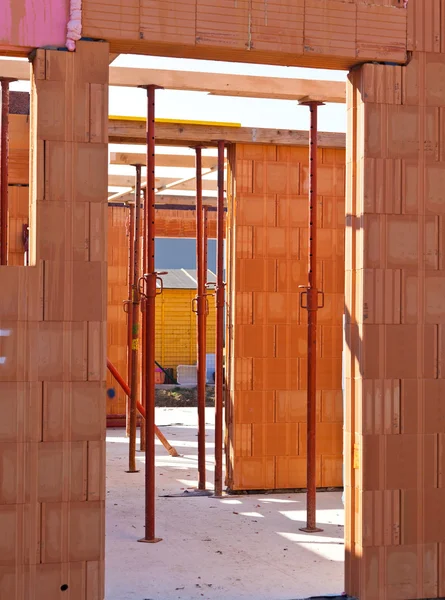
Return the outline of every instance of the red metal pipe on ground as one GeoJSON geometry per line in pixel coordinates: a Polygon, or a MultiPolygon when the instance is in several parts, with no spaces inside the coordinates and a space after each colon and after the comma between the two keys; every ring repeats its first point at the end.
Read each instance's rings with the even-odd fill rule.
{"type": "Polygon", "coordinates": [[[130,399],[130,425],[129,448],[129,467],[128,472],[139,472],[136,468],[136,445],[137,423],[137,409],[139,381],[138,376],[139,364],[138,360],[139,350],[139,316],[140,296],[139,289],[140,267],[140,225],[141,203],[141,165],[135,165],[136,173],[133,246],[133,272],[131,304],[132,320],[131,359],[131,377],[129,378],[131,394],[130,399]]]}
{"type": "Polygon", "coordinates": [[[157,85],[144,86],[147,91],[147,113],[146,132],[147,154],[146,213],[146,261],[147,269],[144,278],[146,301],[146,323],[145,350],[145,384],[146,412],[145,423],[146,439],[145,462],[145,536],[139,541],[153,543],[161,540],[155,536],[155,447],[154,440],[155,418],[155,318],[156,285],[157,275],[155,271],[155,122],[155,92],[157,85]]]}
{"type": "Polygon", "coordinates": [[[205,413],[206,395],[206,304],[205,288],[206,278],[204,270],[204,227],[202,193],[202,147],[195,147],[196,157],[196,235],[197,265],[197,293],[196,302],[197,324],[197,393],[198,415],[198,489],[202,490],[206,489],[205,413]]]}
{"type": "Polygon", "coordinates": [[[317,171],[318,128],[317,118],[318,106],[323,103],[315,101],[302,102],[310,107],[310,133],[309,166],[310,185],[309,190],[309,223],[308,246],[308,285],[305,292],[300,295],[301,306],[307,308],[308,314],[308,349],[307,372],[307,518],[306,527],[300,530],[306,532],[316,532],[323,531],[316,526],[316,351],[317,313],[319,306],[319,295],[324,296],[317,288],[317,171]],[[302,301],[306,296],[306,306],[302,301]]]}
{"type": "Polygon", "coordinates": [[[3,79],[1,82],[1,92],[2,98],[1,115],[0,170],[0,265],[7,265],[8,259],[8,170],[9,148],[9,87],[10,79],[3,79]]]}
{"type": "MultiPolygon", "coordinates": [[[[131,395],[130,389],[117,370],[108,358],[107,360],[107,367],[108,369],[127,396],[130,397],[131,395]]],[[[172,457],[178,457],[179,455],[175,448],[170,445],[168,441],[155,424],[155,434],[172,457]]],[[[144,406],[139,402],[137,402],[137,409],[142,417],[145,419],[146,413],[144,406]]]]}
{"type": "Polygon", "coordinates": [[[217,182],[218,188],[217,211],[217,268],[216,297],[216,345],[215,368],[215,474],[214,478],[215,496],[222,496],[223,474],[222,458],[223,454],[223,417],[224,385],[223,381],[224,375],[223,353],[224,349],[224,296],[224,214],[224,156],[225,146],[224,141],[218,141],[218,159],[217,182]]]}
{"type": "MultiPolygon", "coordinates": [[[[128,271],[127,275],[128,279],[128,299],[124,303],[124,309],[127,314],[127,380],[131,382],[132,372],[131,364],[132,358],[132,353],[131,349],[132,339],[132,317],[133,313],[131,309],[132,295],[134,258],[133,260],[134,244],[134,212],[135,208],[132,204],[128,205],[129,210],[128,217],[128,271]]],[[[128,438],[130,435],[130,399],[129,395],[126,399],[126,434],[128,438]]]]}

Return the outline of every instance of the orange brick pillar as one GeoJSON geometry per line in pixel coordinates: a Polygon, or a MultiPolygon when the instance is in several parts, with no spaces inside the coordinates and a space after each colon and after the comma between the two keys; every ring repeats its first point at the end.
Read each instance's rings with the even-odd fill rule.
{"type": "MultiPolygon", "coordinates": [[[[445,309],[444,219],[445,150],[443,121],[445,105],[445,54],[415,52],[408,67],[365,65],[350,74],[348,88],[348,122],[346,256],[346,306],[347,310],[346,343],[347,408],[346,421],[346,592],[363,600],[421,599],[445,596],[445,487],[443,475],[445,439],[445,409],[443,356],[445,309]]],[[[419,24],[429,8],[419,1],[419,24]]]]}
{"type": "MultiPolygon", "coordinates": [[[[226,440],[228,473],[227,484],[233,490],[303,488],[306,484],[306,429],[307,311],[300,308],[300,285],[307,285],[308,227],[308,147],[253,145],[238,145],[229,152],[231,174],[229,178],[227,329],[227,419],[228,433],[226,440]]],[[[325,291],[325,308],[319,311],[317,442],[317,486],[342,486],[342,404],[341,381],[342,323],[344,300],[344,149],[319,148],[319,287],[325,291]]]]}
{"type": "Polygon", "coordinates": [[[79,42],[76,53],[38,50],[33,60],[31,126],[31,144],[30,267],[3,267],[0,271],[0,399],[0,596],[12,600],[62,598],[64,590],[74,600],[102,600],[104,596],[103,573],[104,547],[104,491],[106,255],[108,44],[79,42]]]}

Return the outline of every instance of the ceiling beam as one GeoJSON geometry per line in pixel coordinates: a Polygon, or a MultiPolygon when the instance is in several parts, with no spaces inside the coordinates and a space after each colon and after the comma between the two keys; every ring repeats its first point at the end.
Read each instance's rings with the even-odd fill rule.
{"type": "MultiPolygon", "coordinates": [[[[194,183],[196,178],[195,175],[193,175],[183,179],[176,179],[171,183],[160,187],[155,190],[156,196],[160,195],[164,192],[173,189],[177,190],[180,185],[189,183],[190,182],[194,183]]],[[[135,189],[134,188],[130,191],[124,191],[118,192],[109,197],[109,201],[129,201],[134,194],[135,189]]],[[[213,172],[217,169],[217,165],[215,165],[215,159],[213,165],[208,172],[203,174],[204,176],[213,172]]],[[[141,190],[146,189],[147,183],[146,180],[141,186],[141,190]]]]}
{"type": "Polygon", "coordinates": [[[306,96],[315,94],[325,102],[346,103],[346,87],[344,82],[245,75],[237,75],[218,73],[195,72],[168,70],[161,70],[142,68],[114,67],[110,69],[110,85],[133,87],[150,84],[154,84],[166,89],[170,89],[186,91],[203,91],[215,95],[233,96],[268,99],[278,99],[298,101],[306,96]]]}
{"type": "MultiPolygon", "coordinates": [[[[172,123],[155,123],[156,145],[189,146],[199,142],[211,146],[216,146],[218,141],[222,139],[229,143],[255,143],[284,145],[307,146],[309,142],[309,131],[276,129],[199,125],[182,123],[178,124],[172,123]]],[[[144,120],[121,119],[113,117],[109,121],[109,142],[119,144],[146,144],[146,126],[144,120]]],[[[318,132],[318,143],[320,147],[331,148],[345,148],[345,133],[332,133],[318,132]]]]}
{"type": "MultiPolygon", "coordinates": [[[[130,175],[110,174],[108,176],[108,186],[113,187],[132,188],[135,184],[135,177],[130,175]]],[[[169,177],[156,177],[155,182],[156,188],[160,188],[167,185],[171,184],[177,180],[177,178],[169,177]]],[[[190,181],[179,184],[175,186],[175,189],[182,191],[194,191],[196,187],[194,180],[190,180],[190,181]]],[[[203,191],[213,191],[217,190],[217,180],[202,179],[203,191]]],[[[145,183],[146,179],[142,177],[142,183],[145,183]]]]}
{"type": "MultiPolygon", "coordinates": [[[[196,198],[188,196],[161,194],[155,196],[155,205],[170,206],[189,206],[193,209],[196,205],[196,198]]],[[[110,204],[134,203],[134,192],[130,192],[114,201],[112,200],[112,196],[109,197],[110,204]]],[[[203,204],[207,206],[217,207],[217,198],[213,197],[203,196],[203,204]]]]}
{"type": "MultiPolygon", "coordinates": [[[[111,66],[109,74],[109,82],[111,86],[137,87],[141,85],[154,84],[166,89],[170,89],[186,91],[201,91],[216,95],[289,100],[297,101],[307,96],[315,95],[325,102],[346,103],[346,87],[344,82],[271,77],[244,75],[235,75],[216,73],[209,73],[139,68],[117,67],[111,66]]],[[[28,61],[0,60],[0,76],[11,77],[22,80],[30,80],[30,67],[28,61]]],[[[115,58],[118,54],[110,54],[110,63],[115,58]]]]}
{"type": "MultiPolygon", "coordinates": [[[[155,154],[155,167],[194,168],[195,168],[195,157],[191,155],[167,154],[155,154]]],[[[110,165],[133,165],[137,164],[146,165],[146,154],[139,153],[119,152],[110,152],[110,165]]],[[[215,165],[216,157],[202,156],[202,167],[205,169],[210,169],[215,165]]]]}

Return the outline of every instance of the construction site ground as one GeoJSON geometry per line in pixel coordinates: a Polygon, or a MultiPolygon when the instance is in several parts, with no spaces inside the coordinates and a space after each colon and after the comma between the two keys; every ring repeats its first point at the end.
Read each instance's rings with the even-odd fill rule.
{"type": "MultiPolygon", "coordinates": [[[[344,514],[340,492],[318,492],[317,497],[317,523],[324,532],[310,535],[298,530],[305,524],[305,493],[287,493],[227,495],[222,498],[186,496],[197,487],[197,411],[193,408],[156,408],[156,423],[180,454],[179,458],[172,458],[156,439],[156,472],[157,480],[156,533],[163,540],[155,544],[143,544],[136,541],[144,535],[144,454],[138,451],[137,462],[141,472],[127,474],[128,442],[123,429],[108,429],[107,436],[106,600],[200,600],[291,600],[342,592],[344,563],[344,514]]],[[[206,408],[208,490],[213,489],[214,409],[206,408]]]]}

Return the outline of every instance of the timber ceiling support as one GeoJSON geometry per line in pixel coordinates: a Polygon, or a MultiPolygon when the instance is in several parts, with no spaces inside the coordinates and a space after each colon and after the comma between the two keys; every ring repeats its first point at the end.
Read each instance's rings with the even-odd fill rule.
{"type": "MultiPolygon", "coordinates": [[[[111,66],[109,70],[109,85],[121,87],[139,87],[147,81],[151,81],[156,85],[164,89],[185,91],[204,92],[214,95],[288,100],[297,101],[308,95],[316,95],[322,97],[324,102],[337,103],[346,103],[346,90],[345,83],[340,81],[326,81],[303,79],[256,76],[234,75],[229,74],[140,68],[118,67],[111,66]]],[[[12,77],[22,80],[30,80],[29,64],[25,61],[7,60],[0,60],[0,77],[12,77]]],[[[110,58],[110,65],[118,57],[120,53],[111,53],[110,58]]]]}

